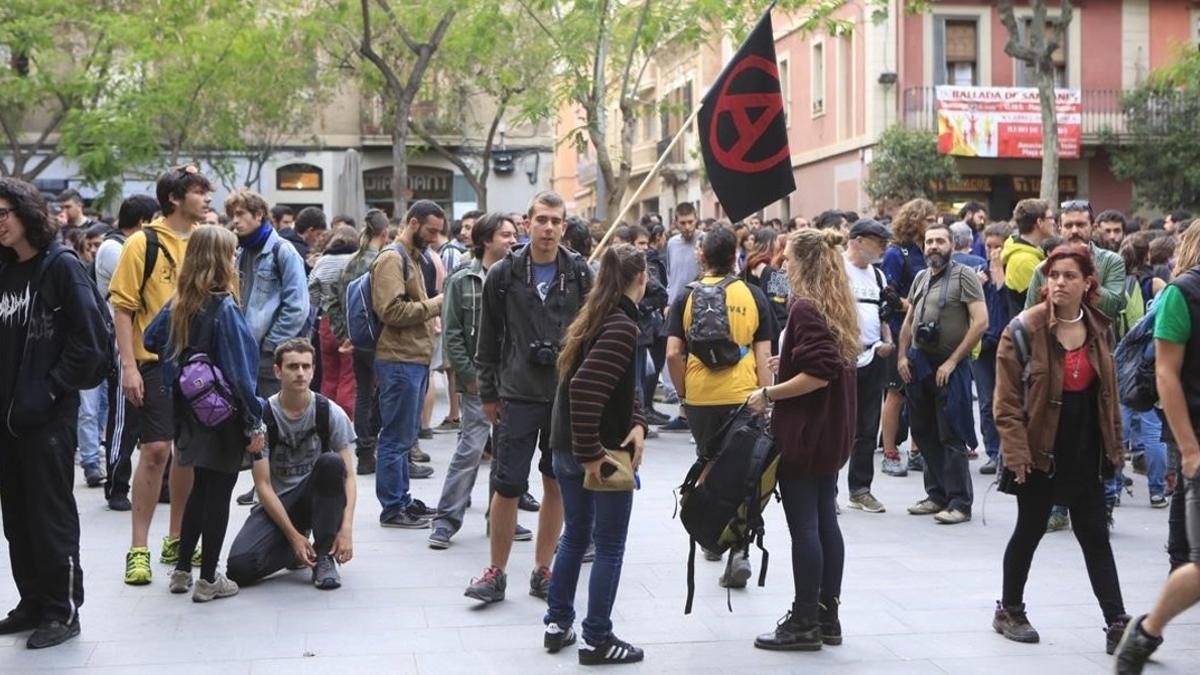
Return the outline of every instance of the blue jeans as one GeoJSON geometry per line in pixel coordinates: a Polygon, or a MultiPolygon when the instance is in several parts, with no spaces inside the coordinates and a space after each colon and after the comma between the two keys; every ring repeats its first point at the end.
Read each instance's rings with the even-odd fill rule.
{"type": "Polygon", "coordinates": [[[1124,435],[1133,454],[1145,453],[1149,493],[1153,495],[1164,495],[1166,487],[1165,481],[1167,466],[1167,446],[1162,440],[1162,422],[1156,410],[1137,412],[1121,406],[1123,429],[1124,435]]]}
{"type": "Polygon", "coordinates": [[[990,346],[983,349],[978,359],[971,361],[971,370],[976,386],[982,440],[988,458],[998,462],[1000,442],[993,415],[993,397],[995,382],[995,370],[996,346],[990,346]]]}
{"type": "Polygon", "coordinates": [[[107,381],[94,388],[79,392],[80,404],[77,425],[77,444],[79,452],[79,460],[82,467],[99,467],[101,462],[100,447],[104,424],[107,419],[108,400],[107,381]]]}
{"type": "Polygon", "coordinates": [[[582,623],[583,638],[592,644],[600,644],[608,639],[612,631],[611,614],[618,588],[633,500],[633,492],[598,492],[583,489],[583,469],[568,451],[553,452],[553,467],[561,490],[564,509],[564,530],[554,562],[548,597],[548,610],[544,618],[544,624],[555,623],[564,628],[571,626],[575,619],[574,600],[584,553],[590,541],[595,542],[595,560],[591,568],[587,616],[582,623]]]}
{"type": "Polygon", "coordinates": [[[377,360],[375,363],[382,425],[377,448],[376,493],[381,505],[381,521],[392,518],[411,504],[412,498],[409,492],[410,476],[409,471],[410,451],[417,442],[425,390],[429,374],[428,365],[377,360]]]}

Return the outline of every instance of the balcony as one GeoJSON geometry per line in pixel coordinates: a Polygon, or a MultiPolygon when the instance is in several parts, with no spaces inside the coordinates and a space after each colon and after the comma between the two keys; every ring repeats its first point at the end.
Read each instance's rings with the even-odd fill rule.
{"type": "MultiPolygon", "coordinates": [[[[686,147],[687,142],[686,137],[679,141],[667,156],[664,162],[665,167],[674,165],[678,169],[687,162],[686,147]]],[[[656,147],[656,155],[655,159],[663,154],[677,130],[673,130],[667,137],[657,142],[656,147]]]]}
{"type": "MultiPolygon", "coordinates": [[[[418,101],[413,103],[410,113],[411,118],[420,122],[438,141],[454,143],[456,138],[460,142],[465,129],[465,121],[460,107],[456,113],[451,106],[440,106],[431,101],[418,101]]],[[[366,138],[390,144],[390,138],[392,107],[390,102],[382,97],[365,97],[360,107],[360,134],[366,138]]],[[[419,139],[410,142],[420,143],[419,139]]]]}
{"type": "MultiPolygon", "coordinates": [[[[1108,129],[1120,136],[1125,132],[1125,116],[1122,106],[1122,96],[1125,92],[1121,90],[1081,90],[1082,112],[1082,142],[1086,145],[1095,145],[1100,142],[1101,134],[1108,129]]],[[[937,131],[936,99],[934,87],[911,87],[903,91],[903,119],[906,129],[937,131]]]]}

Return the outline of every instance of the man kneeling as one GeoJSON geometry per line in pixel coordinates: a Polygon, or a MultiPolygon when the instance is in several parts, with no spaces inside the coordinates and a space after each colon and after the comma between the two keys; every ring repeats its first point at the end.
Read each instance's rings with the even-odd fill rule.
{"type": "Polygon", "coordinates": [[[311,568],[314,586],[321,589],[335,589],[341,585],[337,564],[352,559],[352,525],[357,486],[350,471],[354,432],[346,413],[336,404],[309,389],[313,374],[314,349],[309,341],[298,338],[285,341],[274,352],[274,371],[281,384],[281,392],[269,398],[263,417],[268,429],[264,453],[253,457],[252,476],[261,503],[254,508],[232,545],[227,565],[227,576],[241,585],[251,584],[283,569],[311,568]]]}

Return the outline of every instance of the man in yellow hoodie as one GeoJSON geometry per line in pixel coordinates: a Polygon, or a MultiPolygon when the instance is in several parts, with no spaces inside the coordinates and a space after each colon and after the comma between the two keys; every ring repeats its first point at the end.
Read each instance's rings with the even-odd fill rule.
{"type": "MultiPolygon", "coordinates": [[[[126,560],[125,582],[136,586],[151,583],[150,552],[147,545],[151,520],[160,494],[163,472],[174,441],[173,399],[164,392],[158,357],[143,346],[143,331],[176,291],[178,273],[183,264],[189,235],[203,218],[211,202],[212,184],[192,165],[169,170],[158,180],[156,192],[162,216],[128,238],[112,278],[110,288],[121,373],[121,393],[126,400],[114,403],[125,408],[123,423],[137,425],[137,435],[117,433],[112,437],[141,440],[141,455],[134,474],[132,489],[132,541],[126,560]]],[[[192,469],[173,464],[170,473],[171,507],[169,533],[162,543],[161,562],[172,564],[178,560],[179,535],[184,506],[191,490],[192,469]]]]}
{"type": "Polygon", "coordinates": [[[1055,221],[1051,205],[1043,199],[1026,199],[1018,202],[1014,210],[1013,221],[1018,231],[1004,243],[1001,254],[1005,272],[1005,285],[1008,292],[1010,315],[1015,316],[1024,309],[1031,280],[1037,267],[1046,256],[1040,246],[1042,242],[1055,234],[1055,221]]]}

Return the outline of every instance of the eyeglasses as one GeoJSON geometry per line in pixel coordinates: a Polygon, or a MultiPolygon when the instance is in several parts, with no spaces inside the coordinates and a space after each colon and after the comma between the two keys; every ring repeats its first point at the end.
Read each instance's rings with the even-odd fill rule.
{"type": "Polygon", "coordinates": [[[14,212],[14,209],[0,208],[0,222],[4,222],[10,214],[14,212]]]}

